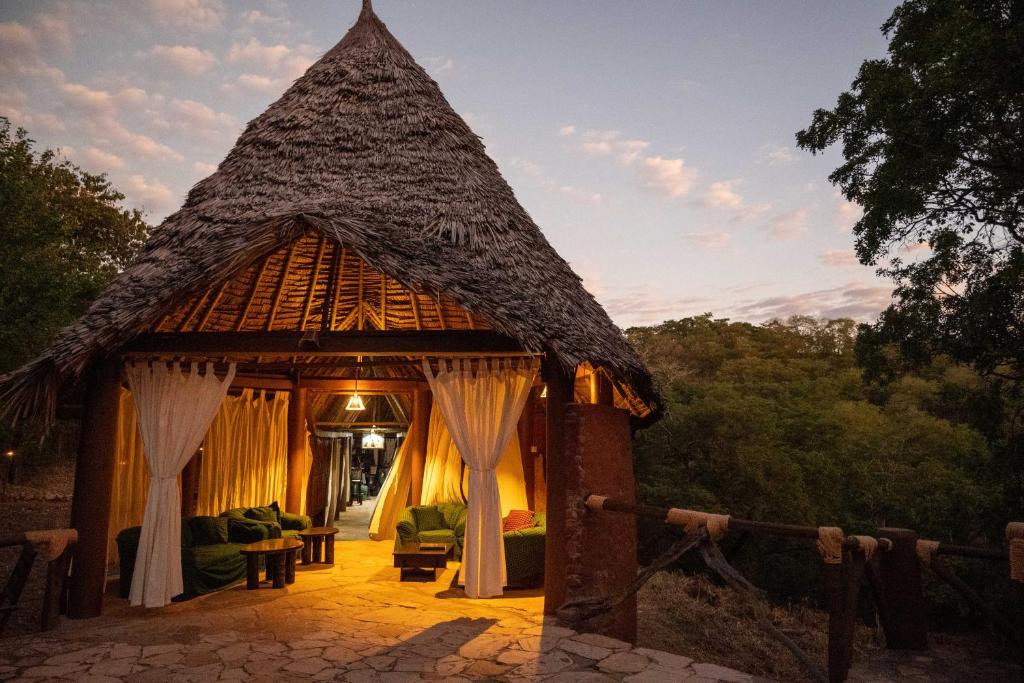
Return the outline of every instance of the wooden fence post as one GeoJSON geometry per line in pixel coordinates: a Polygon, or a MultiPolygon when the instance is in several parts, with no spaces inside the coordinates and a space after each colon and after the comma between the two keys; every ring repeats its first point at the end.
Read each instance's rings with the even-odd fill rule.
{"type": "Polygon", "coordinates": [[[916,551],[917,535],[913,530],[894,528],[881,528],[877,537],[890,540],[893,545],[888,552],[880,553],[878,578],[883,599],[879,606],[888,612],[881,620],[885,631],[887,649],[923,650],[928,648],[926,612],[927,607],[923,595],[920,564],[916,551]]]}

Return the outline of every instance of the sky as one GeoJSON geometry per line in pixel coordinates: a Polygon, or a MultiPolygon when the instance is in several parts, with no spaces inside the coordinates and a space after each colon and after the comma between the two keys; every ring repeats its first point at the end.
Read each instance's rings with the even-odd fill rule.
{"type": "MultiPolygon", "coordinates": [[[[826,179],[842,159],[836,148],[816,157],[795,147],[794,135],[850,85],[862,60],[884,56],[886,41],[879,29],[896,3],[878,0],[852,2],[621,0],[374,0],[377,15],[439,84],[451,104],[478,134],[527,211],[617,323],[625,327],[702,314],[756,322],[795,314],[872,320],[888,303],[892,286],[854,258],[851,228],[860,214],[826,179]]],[[[243,129],[346,32],[359,12],[359,0],[260,1],[244,3],[227,0],[35,1],[0,0],[0,115],[27,129],[41,147],[54,148],[85,170],[104,173],[154,225],[179,207],[191,185],[213,172],[243,129]]]]}

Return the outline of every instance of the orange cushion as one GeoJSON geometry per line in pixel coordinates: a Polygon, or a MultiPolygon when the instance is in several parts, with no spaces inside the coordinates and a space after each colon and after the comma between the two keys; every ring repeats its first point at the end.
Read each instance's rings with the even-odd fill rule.
{"type": "Polygon", "coordinates": [[[514,531],[532,526],[533,512],[528,510],[511,510],[507,517],[503,521],[503,532],[514,531]]]}

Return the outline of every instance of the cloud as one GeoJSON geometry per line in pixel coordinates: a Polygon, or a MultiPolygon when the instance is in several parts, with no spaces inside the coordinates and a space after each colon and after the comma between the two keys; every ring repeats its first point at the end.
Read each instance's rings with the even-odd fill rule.
{"type": "Polygon", "coordinates": [[[659,156],[644,158],[639,167],[639,172],[645,187],[655,192],[674,198],[685,196],[691,189],[697,174],[695,170],[686,166],[683,160],[678,158],[664,158],[659,156]]]}
{"type": "Polygon", "coordinates": [[[781,145],[764,145],[759,152],[759,162],[767,164],[771,166],[779,166],[791,164],[797,161],[799,157],[795,148],[781,145]]]}
{"type": "Polygon", "coordinates": [[[6,58],[17,56],[36,51],[39,46],[33,31],[23,24],[16,22],[0,22],[0,54],[6,58]]]}
{"type": "Polygon", "coordinates": [[[124,168],[126,163],[120,156],[103,150],[96,147],[91,146],[83,150],[80,155],[76,155],[87,168],[89,170],[93,172],[107,172],[124,168]]]}
{"type": "Polygon", "coordinates": [[[193,169],[203,177],[208,176],[216,171],[217,167],[215,164],[197,161],[193,163],[193,169]]]}
{"type": "Polygon", "coordinates": [[[131,132],[121,128],[112,132],[132,151],[145,158],[160,160],[184,161],[184,157],[174,149],[145,135],[131,132]]]}
{"type": "Polygon", "coordinates": [[[723,232],[695,232],[682,235],[682,239],[699,248],[708,249],[715,249],[727,247],[731,240],[731,234],[723,232]]]}
{"type": "MultiPolygon", "coordinates": [[[[600,156],[615,154],[620,162],[626,165],[632,164],[649,145],[648,141],[632,138],[623,138],[618,130],[586,130],[580,136],[579,149],[585,153],[600,156]]],[[[568,137],[575,134],[575,126],[566,126],[561,130],[561,135],[568,137]]]]}
{"type": "Polygon", "coordinates": [[[243,63],[251,72],[253,66],[261,67],[267,72],[278,75],[284,79],[293,80],[302,75],[314,61],[314,49],[308,45],[301,45],[294,49],[282,43],[266,44],[251,36],[246,42],[234,42],[228,53],[228,61],[234,63],[243,63]]]}
{"type": "Polygon", "coordinates": [[[170,106],[181,123],[188,127],[195,127],[212,129],[236,127],[237,121],[233,115],[222,112],[218,112],[203,104],[192,100],[183,100],[175,99],[170,106]]]}
{"type": "Polygon", "coordinates": [[[779,318],[786,318],[796,315],[807,315],[825,318],[838,318],[845,317],[861,320],[874,319],[891,301],[892,290],[888,287],[852,282],[843,286],[791,295],[773,296],[747,302],[736,308],[736,313],[745,319],[754,320],[765,320],[779,318]]]}
{"type": "Polygon", "coordinates": [[[847,249],[843,250],[826,250],[818,255],[819,261],[825,265],[838,268],[855,267],[860,264],[856,254],[852,249],[847,249]]]}
{"type": "Polygon", "coordinates": [[[559,130],[559,135],[563,137],[568,137],[574,135],[576,131],[575,125],[569,125],[562,126],[559,130]]]}
{"type": "Polygon", "coordinates": [[[171,75],[197,76],[207,72],[217,63],[216,57],[211,53],[192,46],[176,45],[172,46],[156,45],[148,53],[148,57],[161,68],[164,73],[171,75]]]}
{"type": "Polygon", "coordinates": [[[599,204],[604,200],[600,193],[591,192],[569,185],[562,185],[557,188],[559,193],[577,202],[584,203],[599,204]]]}
{"type": "Polygon", "coordinates": [[[278,81],[262,75],[256,74],[246,73],[239,76],[237,80],[237,84],[246,90],[258,92],[274,92],[280,90],[280,85],[278,81]]]}
{"type": "Polygon", "coordinates": [[[712,183],[705,192],[701,199],[702,205],[709,208],[738,208],[742,206],[743,202],[743,197],[736,192],[735,187],[739,184],[739,180],[729,180],[727,181],[717,181],[712,183]]]}
{"type": "Polygon", "coordinates": [[[126,196],[132,203],[153,213],[159,213],[168,208],[173,196],[171,191],[167,186],[156,180],[147,180],[142,174],[129,175],[120,185],[126,196]]]}
{"type": "Polygon", "coordinates": [[[219,0],[150,0],[150,7],[155,17],[162,22],[199,31],[212,31],[220,28],[225,15],[224,4],[219,0]]]}
{"type": "Polygon", "coordinates": [[[455,61],[451,58],[438,57],[427,60],[427,71],[432,75],[437,76],[454,71],[456,67],[455,61]]]}
{"type": "Polygon", "coordinates": [[[774,240],[789,240],[794,239],[802,235],[806,232],[807,228],[806,224],[809,213],[808,209],[796,209],[779,214],[770,219],[768,226],[768,233],[770,238],[774,240]]]}
{"type": "Polygon", "coordinates": [[[655,285],[639,285],[612,293],[598,290],[595,295],[611,317],[621,325],[655,324],[670,319],[675,319],[701,313],[707,310],[713,300],[703,296],[665,297],[663,287],[655,285]]]}
{"type": "Polygon", "coordinates": [[[838,192],[834,192],[833,196],[835,203],[835,223],[839,232],[850,232],[857,221],[859,221],[863,214],[863,208],[857,203],[848,201],[838,192]]]}

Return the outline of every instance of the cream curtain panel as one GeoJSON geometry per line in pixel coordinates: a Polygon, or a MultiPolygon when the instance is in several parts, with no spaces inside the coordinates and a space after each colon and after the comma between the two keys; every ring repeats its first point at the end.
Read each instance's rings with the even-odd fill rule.
{"type": "Polygon", "coordinates": [[[537,372],[536,362],[518,359],[440,360],[437,373],[433,371],[429,360],[423,359],[423,370],[434,396],[434,404],[441,412],[453,440],[469,470],[468,511],[461,575],[468,598],[500,597],[506,579],[502,533],[501,503],[496,468],[512,437],[537,372]]]}
{"type": "Polygon", "coordinates": [[[406,507],[411,489],[411,468],[408,454],[410,439],[405,439],[396,454],[391,467],[381,487],[371,518],[369,529],[370,538],[377,541],[395,538],[395,526],[400,512],[406,507]]]}
{"type": "Polygon", "coordinates": [[[165,605],[183,590],[180,551],[181,502],[177,476],[198,449],[226,394],[235,373],[235,364],[231,365],[225,378],[221,380],[214,375],[213,363],[207,363],[203,374],[195,362],[186,375],[176,362],[170,368],[161,362],[148,365],[128,365],[126,374],[135,402],[137,416],[150,476],[150,483],[129,602],[134,606],[156,607],[165,605]]]}
{"type": "Polygon", "coordinates": [[[266,505],[275,500],[284,503],[287,480],[287,415],[290,392],[270,392],[246,389],[238,396],[226,396],[206,435],[200,469],[198,491],[197,514],[216,516],[228,508],[266,505]]]}
{"type": "Polygon", "coordinates": [[[149,484],[149,477],[141,440],[134,401],[129,391],[121,389],[119,402],[118,436],[115,457],[115,485],[112,490],[110,523],[108,531],[107,569],[116,569],[119,562],[116,540],[117,534],[123,529],[142,524],[149,484]]]}
{"type": "MultiPolygon", "coordinates": [[[[469,470],[461,467],[462,459],[439,409],[432,409],[430,417],[422,494],[423,505],[462,500],[462,493],[468,491],[469,470]],[[461,491],[459,478],[463,478],[461,491]]],[[[512,436],[496,468],[502,517],[506,516],[512,509],[523,510],[528,507],[518,432],[514,430],[512,436]]]]}

